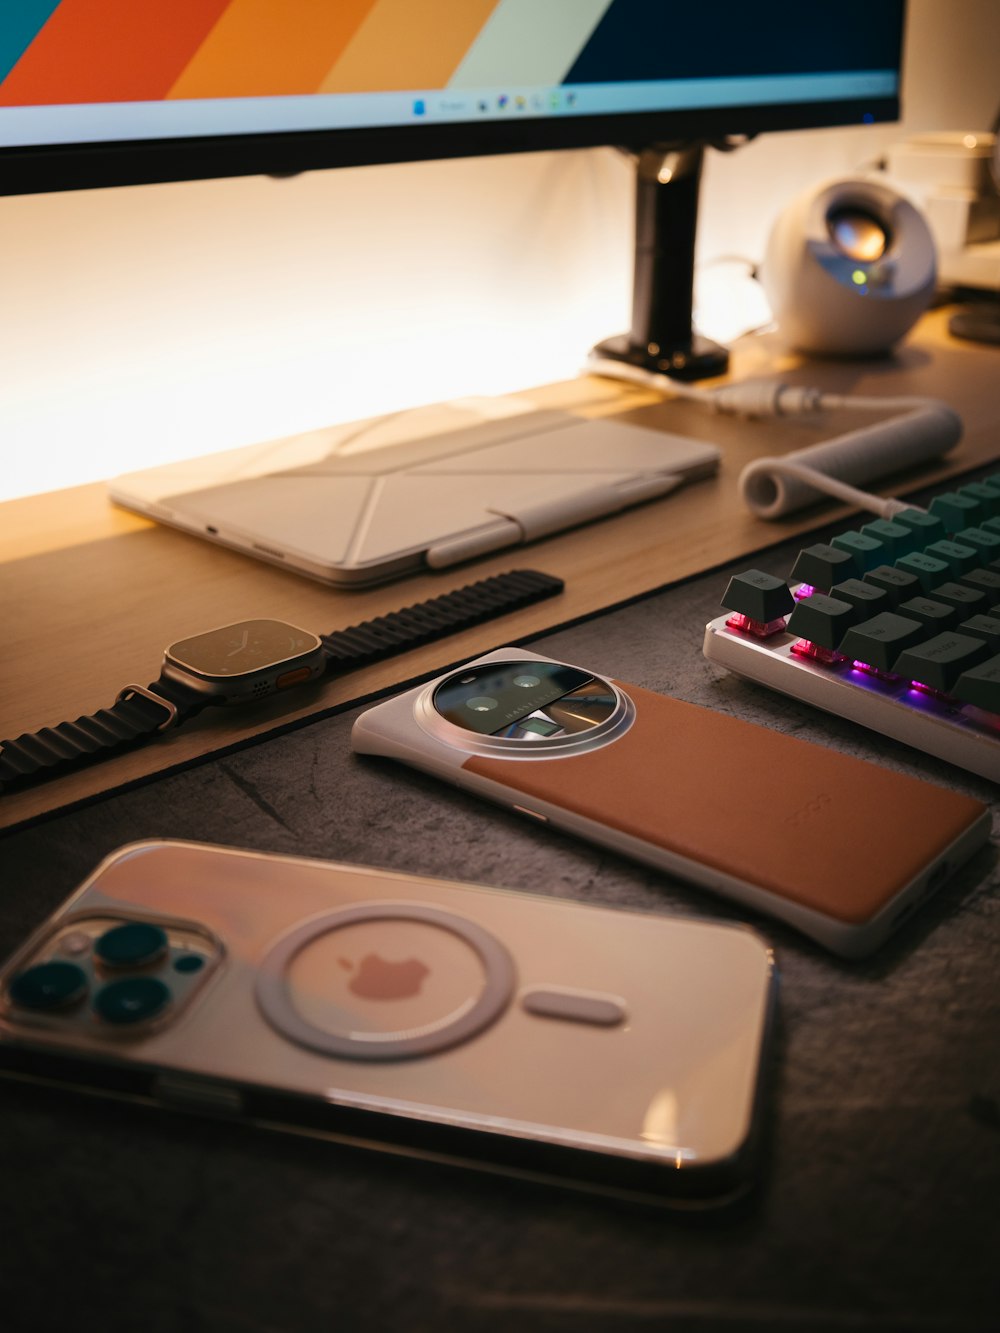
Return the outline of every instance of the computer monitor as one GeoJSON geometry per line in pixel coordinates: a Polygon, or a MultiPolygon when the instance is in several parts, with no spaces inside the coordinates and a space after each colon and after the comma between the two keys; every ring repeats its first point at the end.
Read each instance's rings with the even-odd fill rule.
{"type": "Polygon", "coordinates": [[[0,8],[0,193],[27,193],[254,174],[287,174],[332,167],[611,144],[629,149],[637,161],[636,253],[632,329],[601,347],[602,354],[690,379],[723,366],[725,354],[691,335],[691,290],[702,145],[773,131],[897,119],[905,0],[844,0],[832,7],[797,0],[719,0],[699,7],[660,0],[183,0],[17,0],[0,8]]]}

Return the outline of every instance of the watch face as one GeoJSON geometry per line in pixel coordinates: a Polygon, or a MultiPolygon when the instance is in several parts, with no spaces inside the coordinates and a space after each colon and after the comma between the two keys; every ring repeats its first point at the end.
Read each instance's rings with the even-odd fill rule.
{"type": "Polygon", "coordinates": [[[176,642],[167,649],[167,659],[202,676],[231,678],[281,664],[316,650],[320,645],[319,639],[311,633],[277,620],[262,619],[239,622],[176,642]]]}

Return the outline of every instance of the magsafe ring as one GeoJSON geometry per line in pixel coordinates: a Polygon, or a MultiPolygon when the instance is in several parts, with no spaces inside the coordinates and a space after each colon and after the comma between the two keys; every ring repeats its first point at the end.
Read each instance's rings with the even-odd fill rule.
{"type": "Polygon", "coordinates": [[[255,989],[258,1008],[273,1028],[295,1043],[321,1053],[356,1060],[385,1060],[422,1056],[459,1044],[489,1026],[508,1006],[516,983],[514,963],[503,944],[477,923],[430,905],[390,901],[341,909],[303,923],[281,938],[261,962],[255,989]]]}

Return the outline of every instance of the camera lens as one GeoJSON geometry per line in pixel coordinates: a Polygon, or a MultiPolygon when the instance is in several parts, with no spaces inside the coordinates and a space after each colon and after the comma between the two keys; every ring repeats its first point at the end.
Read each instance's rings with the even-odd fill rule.
{"type": "Polygon", "coordinates": [[[489,712],[497,707],[497,699],[486,696],[475,696],[468,700],[466,706],[473,711],[478,712],[489,712]]]}
{"type": "Polygon", "coordinates": [[[513,685],[526,689],[538,686],[541,682],[539,676],[528,674],[523,674],[513,677],[513,685]]]}
{"type": "Polygon", "coordinates": [[[94,947],[95,954],[100,961],[111,967],[141,966],[155,960],[163,954],[167,946],[167,936],[161,928],[149,923],[131,922],[111,928],[99,937],[94,947]]]}
{"type": "Polygon", "coordinates": [[[42,1011],[67,1007],[79,1001],[86,992],[87,980],[84,971],[75,964],[61,961],[52,961],[33,966],[13,979],[9,989],[11,1001],[20,1007],[42,1011]]]}
{"type": "Polygon", "coordinates": [[[112,982],[100,990],[94,1000],[94,1008],[101,1018],[110,1023],[118,1025],[132,1024],[153,1017],[165,1007],[172,996],[168,988],[161,980],[149,977],[133,977],[112,982]]]}

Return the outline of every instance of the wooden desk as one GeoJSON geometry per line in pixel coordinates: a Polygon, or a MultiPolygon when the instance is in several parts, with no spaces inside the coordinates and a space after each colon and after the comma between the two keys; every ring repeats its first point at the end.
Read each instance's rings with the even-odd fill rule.
{"type": "MultiPolygon", "coordinates": [[[[526,639],[803,532],[839,512],[828,504],[778,523],[764,523],[748,514],[737,494],[736,478],[751,459],[812,444],[856,423],[743,422],[612,380],[585,377],[522,394],[539,407],[567,409],[586,416],[609,415],[715,442],[724,450],[719,477],[610,519],[452,570],[424,574],[365,591],[336,591],[126,513],[110,504],[101,483],[0,504],[0,604],[4,634],[0,737],[11,737],[110,705],[121,685],[155,679],[165,644],[217,624],[250,617],[280,617],[321,633],[336,630],[514,567],[534,567],[566,580],[563,596],[253,710],[210,710],[188,726],[145,747],[26,791],[0,796],[0,828],[9,827],[341,706],[497,646],[526,639]]],[[[1000,352],[951,339],[945,311],[930,313],[894,358],[866,363],[807,363],[779,354],[770,338],[747,339],[734,350],[732,378],[774,375],[843,392],[928,394],[950,402],[965,419],[965,437],[945,464],[888,483],[884,494],[900,493],[990,461],[1000,450],[1000,399],[995,390],[1000,352]]]]}

